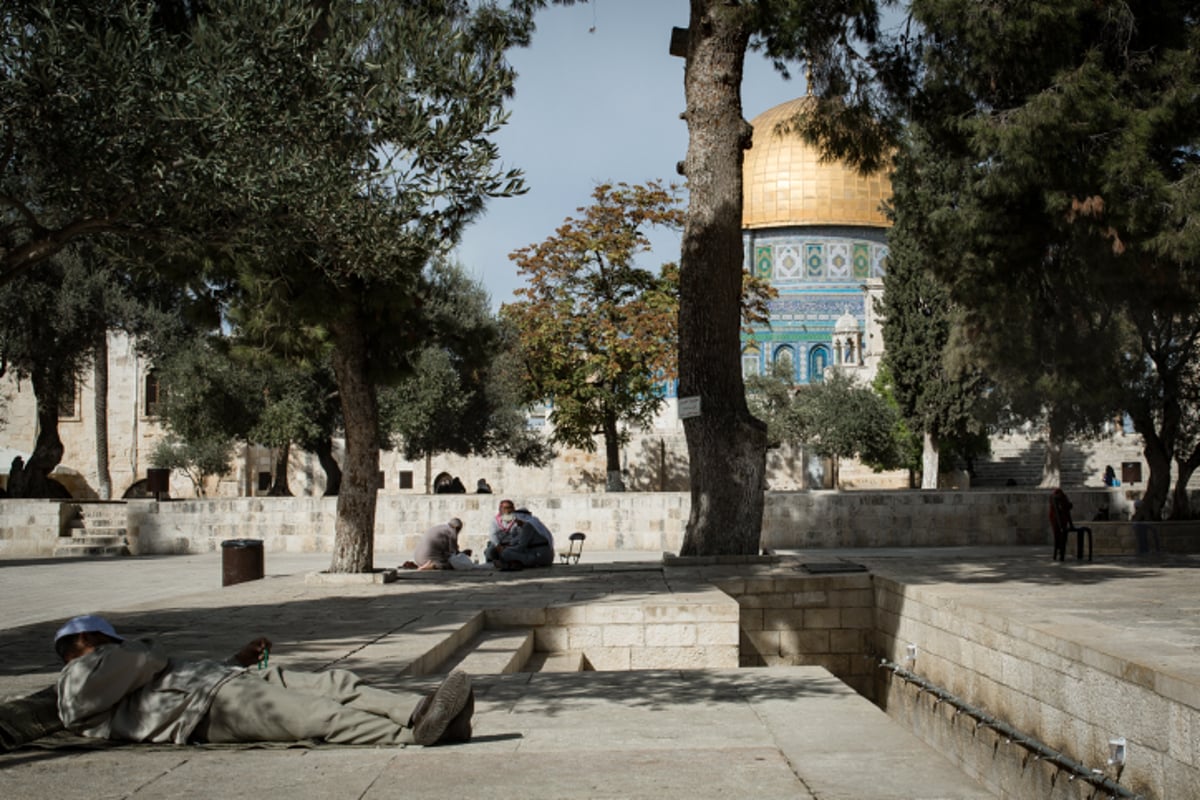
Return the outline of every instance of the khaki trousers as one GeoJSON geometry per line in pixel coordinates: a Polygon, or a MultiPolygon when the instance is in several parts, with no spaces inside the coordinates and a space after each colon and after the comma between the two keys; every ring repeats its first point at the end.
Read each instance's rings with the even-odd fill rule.
{"type": "Polygon", "coordinates": [[[395,693],[367,686],[355,673],[344,670],[328,670],[317,673],[298,672],[275,667],[262,672],[248,671],[232,678],[218,688],[210,709],[197,728],[194,737],[198,741],[217,743],[230,742],[287,742],[314,739],[336,744],[389,745],[409,744],[413,742],[411,729],[406,726],[411,713],[423,695],[416,693],[395,693]]]}

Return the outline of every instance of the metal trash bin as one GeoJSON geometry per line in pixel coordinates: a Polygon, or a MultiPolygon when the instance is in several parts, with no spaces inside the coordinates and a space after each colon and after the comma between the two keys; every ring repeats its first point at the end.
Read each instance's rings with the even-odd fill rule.
{"type": "Polygon", "coordinates": [[[264,578],[263,539],[231,539],[222,542],[222,585],[227,586],[243,582],[264,578]]]}

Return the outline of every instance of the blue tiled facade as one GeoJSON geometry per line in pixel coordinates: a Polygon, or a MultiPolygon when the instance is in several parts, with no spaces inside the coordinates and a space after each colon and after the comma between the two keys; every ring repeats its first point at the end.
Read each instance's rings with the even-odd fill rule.
{"type": "Polygon", "coordinates": [[[746,376],[767,372],[771,364],[790,362],[795,384],[802,384],[821,379],[824,367],[833,362],[831,347],[836,321],[848,311],[865,328],[867,295],[863,288],[868,280],[882,279],[886,271],[888,254],[884,229],[865,227],[819,227],[810,226],[747,231],[743,234],[745,269],[770,282],[779,294],[770,304],[770,326],[756,328],[751,334],[743,334],[743,372],[746,376]]]}

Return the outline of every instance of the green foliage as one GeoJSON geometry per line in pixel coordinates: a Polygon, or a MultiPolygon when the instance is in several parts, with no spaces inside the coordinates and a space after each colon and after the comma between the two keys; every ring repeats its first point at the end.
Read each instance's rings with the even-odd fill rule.
{"type": "MultiPolygon", "coordinates": [[[[979,366],[985,359],[956,349],[965,343],[953,335],[962,323],[963,312],[952,302],[950,288],[935,272],[938,263],[955,251],[957,237],[942,239],[944,229],[932,225],[947,198],[938,192],[949,184],[946,173],[954,173],[954,163],[940,159],[914,141],[907,141],[893,177],[892,217],[895,223],[888,236],[890,252],[882,299],[879,305],[885,347],[881,375],[905,425],[917,439],[929,433],[939,450],[972,452],[979,437],[986,437],[985,397],[991,388],[979,366]]],[[[1001,321],[988,329],[1013,335],[1001,321]]],[[[921,447],[918,440],[916,463],[911,466],[919,469],[921,447]]]]}
{"type": "Polygon", "coordinates": [[[913,16],[924,26],[919,48],[921,85],[909,98],[914,146],[901,152],[897,186],[915,195],[928,192],[922,241],[930,246],[929,262],[962,312],[961,350],[979,360],[1022,414],[1046,413],[1052,436],[1088,430],[1115,408],[1126,408],[1146,441],[1151,470],[1144,507],[1153,516],[1162,505],[1188,393],[1181,390],[1198,353],[1200,292],[1195,265],[1200,233],[1190,222],[1200,210],[1199,110],[1192,100],[1200,83],[1200,25],[1190,2],[1130,5],[1116,0],[1031,1],[1015,14],[1005,5],[982,6],[970,0],[927,0],[912,3],[913,16]]]}
{"type": "Polygon", "coordinates": [[[791,367],[785,363],[772,364],[770,373],[752,375],[746,379],[747,404],[754,416],[767,424],[769,447],[784,444],[800,445],[804,443],[807,431],[798,413],[798,408],[795,402],[791,367]]]}
{"type": "Polygon", "coordinates": [[[222,477],[232,472],[232,456],[235,443],[231,438],[214,437],[192,441],[185,441],[169,433],[165,438],[157,443],[150,456],[152,464],[159,468],[183,472],[189,479],[197,496],[205,497],[208,479],[212,477],[222,477]]]}
{"type": "Polygon", "coordinates": [[[858,457],[866,464],[878,470],[908,468],[920,463],[920,443],[916,442],[914,459],[914,436],[906,427],[893,402],[888,397],[860,384],[840,370],[832,370],[824,381],[799,387],[792,387],[790,372],[785,365],[775,365],[771,374],[753,376],[747,379],[747,402],[755,415],[767,423],[769,441],[774,445],[809,446],[817,455],[834,459],[858,457]]]}
{"type": "Polygon", "coordinates": [[[161,388],[157,414],[167,433],[166,441],[155,451],[153,459],[158,467],[186,469],[200,491],[203,487],[203,476],[227,474],[233,446],[237,439],[246,440],[249,432],[257,423],[265,392],[260,373],[230,358],[223,340],[198,338],[189,345],[156,362],[155,371],[161,388]]]}
{"type": "Polygon", "coordinates": [[[800,387],[796,392],[795,405],[804,439],[818,455],[838,459],[857,457],[865,463],[878,469],[893,469],[904,466],[903,455],[899,451],[895,437],[897,416],[891,406],[870,388],[859,384],[835,368],[824,381],[800,387]]]}
{"type": "Polygon", "coordinates": [[[489,309],[489,297],[479,284],[469,279],[459,265],[438,260],[426,276],[427,289],[421,307],[429,328],[429,344],[417,354],[412,373],[380,394],[382,428],[394,444],[400,444],[409,460],[440,452],[506,456],[523,465],[544,465],[554,454],[535,432],[528,429],[523,411],[525,404],[510,376],[514,370],[506,336],[489,309]]]}
{"type": "Polygon", "coordinates": [[[597,434],[605,436],[610,472],[620,468],[614,461],[615,444],[625,442],[627,433],[617,425],[647,427],[663,403],[657,384],[674,376],[677,287],[674,265],[666,265],[659,274],[636,266],[636,255],[650,250],[645,228],[652,225],[680,226],[683,217],[672,188],[651,181],[645,185],[602,184],[593,191],[593,204],[580,210],[581,218],[568,218],[552,237],[511,254],[530,284],[517,292],[523,298],[502,307],[502,320],[516,331],[526,371],[525,398],[528,402],[552,401],[553,441],[591,451],[597,434]]]}

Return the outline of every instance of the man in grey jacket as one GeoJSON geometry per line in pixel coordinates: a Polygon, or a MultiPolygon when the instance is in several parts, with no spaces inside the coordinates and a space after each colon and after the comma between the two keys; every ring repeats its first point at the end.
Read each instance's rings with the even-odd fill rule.
{"type": "Polygon", "coordinates": [[[270,641],[261,637],[250,642],[227,661],[183,661],[168,657],[151,641],[129,641],[120,636],[106,619],[86,614],[69,620],[55,635],[55,648],[65,664],[58,681],[58,711],[65,728],[83,736],[140,742],[289,742],[313,739],[336,744],[431,745],[470,740],[474,698],[468,675],[454,671],[429,695],[388,692],[368,686],[357,676],[343,669],[309,673],[278,668],[250,670],[257,662],[265,666],[270,641]]]}
{"type": "Polygon", "coordinates": [[[444,524],[431,527],[424,532],[414,552],[413,560],[421,570],[444,570],[452,568],[451,557],[459,552],[458,536],[464,524],[456,516],[444,524]]]}

